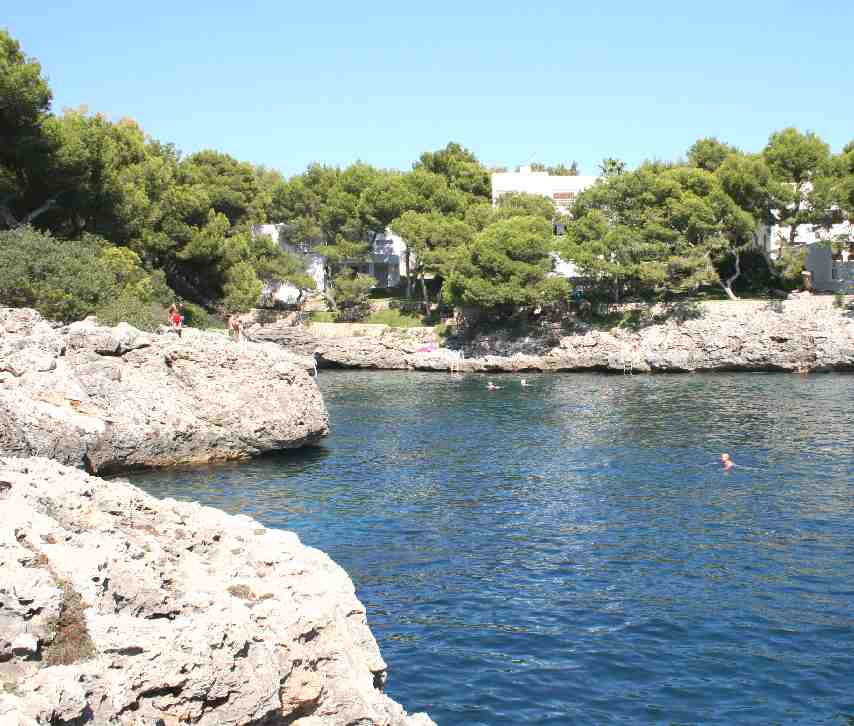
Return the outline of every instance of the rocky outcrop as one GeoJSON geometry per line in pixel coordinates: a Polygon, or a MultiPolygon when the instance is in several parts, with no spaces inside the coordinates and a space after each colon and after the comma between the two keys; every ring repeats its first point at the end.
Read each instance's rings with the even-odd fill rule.
{"type": "Polygon", "coordinates": [[[196,504],[156,499],[123,481],[105,481],[45,458],[0,458],[0,723],[27,726],[46,724],[198,725],[202,726],[360,724],[364,726],[427,726],[433,722],[425,715],[407,716],[401,707],[382,693],[387,668],[366,622],[366,615],[345,572],[320,551],[302,545],[293,533],[267,529],[245,515],[234,516],[196,504]]]}
{"type": "Polygon", "coordinates": [[[253,340],[274,342],[289,350],[305,356],[314,356],[319,367],[365,368],[394,370],[421,369],[448,370],[452,360],[459,359],[458,353],[442,347],[438,337],[432,328],[395,329],[387,326],[331,325],[292,326],[284,324],[265,326],[255,326],[248,331],[253,340]],[[333,334],[336,327],[357,333],[349,335],[333,334]]]}
{"type": "Polygon", "coordinates": [[[62,327],[53,326],[32,310],[0,308],[0,455],[45,456],[95,472],[241,458],[312,442],[328,433],[328,417],[320,392],[306,371],[314,362],[274,346],[232,342],[222,335],[188,329],[182,334],[147,335],[124,323],[110,329],[89,320],[62,327]]]}
{"type": "Polygon", "coordinates": [[[413,337],[411,333],[389,329],[376,336],[323,337],[312,334],[312,327],[266,327],[253,332],[257,338],[275,342],[306,355],[315,354],[320,364],[340,367],[488,372],[599,370],[603,371],[664,372],[733,370],[771,370],[794,371],[854,370],[854,313],[834,306],[832,299],[807,297],[788,301],[749,301],[700,304],[682,308],[638,307],[631,326],[602,330],[578,324],[574,333],[554,332],[546,336],[515,337],[506,335],[479,335],[458,345],[458,351],[443,347],[431,330],[413,337]]]}

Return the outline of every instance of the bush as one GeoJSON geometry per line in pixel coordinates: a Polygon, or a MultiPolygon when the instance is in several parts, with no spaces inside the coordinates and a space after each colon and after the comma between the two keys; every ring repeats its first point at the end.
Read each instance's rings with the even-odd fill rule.
{"type": "Polygon", "coordinates": [[[244,312],[258,305],[263,291],[263,284],[250,263],[246,262],[239,262],[229,268],[226,274],[226,281],[223,287],[224,297],[223,302],[226,309],[230,312],[244,312]]]}
{"type": "Polygon", "coordinates": [[[122,322],[126,322],[140,330],[153,331],[167,320],[168,313],[165,307],[156,302],[145,302],[131,296],[122,295],[99,308],[96,313],[99,323],[112,326],[122,322]]]}
{"type": "Polygon", "coordinates": [[[403,314],[398,310],[389,309],[374,312],[368,318],[366,322],[377,324],[384,324],[395,328],[418,327],[423,325],[423,320],[417,316],[403,314]]]}
{"type": "Polygon", "coordinates": [[[211,315],[202,307],[193,303],[185,302],[181,306],[181,311],[184,318],[184,323],[189,326],[203,329],[212,327],[212,322],[211,315]]]}
{"type": "Polygon", "coordinates": [[[74,321],[96,312],[105,322],[116,323],[124,320],[141,328],[150,329],[160,321],[157,306],[173,297],[161,272],[149,273],[144,269],[138,256],[129,249],[115,247],[92,235],[86,235],[80,240],[60,240],[30,227],[0,232],[0,305],[34,308],[47,318],[63,321],[74,321]]]}
{"type": "Polygon", "coordinates": [[[364,274],[353,274],[345,271],[334,278],[334,297],[336,306],[335,317],[338,322],[354,322],[362,320],[370,314],[369,294],[375,283],[374,277],[364,274]]]}

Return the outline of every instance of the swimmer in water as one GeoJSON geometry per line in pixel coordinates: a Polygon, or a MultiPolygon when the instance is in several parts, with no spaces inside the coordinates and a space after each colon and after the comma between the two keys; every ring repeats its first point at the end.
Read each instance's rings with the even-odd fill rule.
{"type": "Polygon", "coordinates": [[[530,386],[526,379],[522,378],[520,382],[520,383],[522,387],[526,387],[530,386]]]}
{"type": "Polygon", "coordinates": [[[729,453],[722,453],[720,456],[720,460],[724,470],[727,471],[731,469],[734,465],[734,463],[730,457],[729,453]]]}
{"type": "Polygon", "coordinates": [[[492,381],[489,381],[486,386],[487,390],[493,391],[495,390],[499,390],[500,387],[495,385],[492,381]]]}

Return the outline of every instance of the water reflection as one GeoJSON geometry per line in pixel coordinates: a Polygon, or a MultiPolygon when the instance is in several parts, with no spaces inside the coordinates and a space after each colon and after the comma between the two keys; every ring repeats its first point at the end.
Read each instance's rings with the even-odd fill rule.
{"type": "Polygon", "coordinates": [[[854,456],[854,377],[764,374],[609,377],[589,375],[527,376],[533,385],[526,389],[504,376],[501,391],[485,391],[486,376],[323,372],[319,378],[332,416],[333,434],[322,447],[289,452],[238,465],[150,474],[136,480],[153,493],[195,499],[297,531],[306,543],[323,548],[352,575],[391,670],[389,692],[412,709],[428,709],[440,724],[569,723],[835,723],[854,711],[851,607],[854,602],[854,456]],[[737,468],[724,474],[716,461],[721,450],[733,453],[737,468]]]}

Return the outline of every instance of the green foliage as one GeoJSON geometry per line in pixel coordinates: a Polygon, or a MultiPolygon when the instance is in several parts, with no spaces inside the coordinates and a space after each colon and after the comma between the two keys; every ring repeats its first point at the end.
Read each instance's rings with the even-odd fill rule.
{"type": "Polygon", "coordinates": [[[579,173],[577,161],[573,161],[570,165],[563,164],[563,163],[552,166],[548,166],[541,163],[532,163],[530,166],[532,171],[542,171],[553,176],[577,176],[579,173]]]}
{"type": "Polygon", "coordinates": [[[600,175],[606,178],[623,174],[626,170],[626,166],[624,162],[618,159],[612,157],[608,157],[603,159],[599,166],[600,175]]]}
{"type": "Polygon", "coordinates": [[[363,274],[353,274],[348,270],[338,275],[334,280],[335,299],[336,309],[335,314],[337,322],[352,322],[363,320],[370,312],[369,293],[375,282],[371,276],[363,274]]]}
{"type": "Polygon", "coordinates": [[[258,305],[263,289],[263,284],[256,274],[254,269],[249,262],[239,262],[228,269],[225,283],[223,287],[223,306],[228,313],[244,312],[258,305]]]}
{"type": "Polygon", "coordinates": [[[531,306],[540,302],[547,276],[553,266],[550,254],[553,237],[551,224],[543,219],[532,216],[521,216],[495,222],[477,235],[472,242],[461,249],[446,278],[442,296],[451,304],[474,305],[498,317],[512,315],[517,308],[531,306]]]}
{"type": "Polygon", "coordinates": [[[457,143],[451,142],[445,148],[435,152],[424,152],[414,167],[415,171],[424,170],[444,177],[447,181],[450,188],[458,191],[465,195],[468,203],[489,200],[491,195],[489,174],[472,152],[466,149],[457,143]]]}
{"type": "Polygon", "coordinates": [[[730,155],[738,152],[735,148],[724,143],[713,137],[708,137],[699,140],[692,145],[688,152],[688,159],[690,164],[701,169],[711,172],[716,171],[730,155]]]}
{"type": "Polygon", "coordinates": [[[424,325],[423,319],[419,316],[407,314],[395,309],[373,311],[364,322],[375,324],[382,324],[397,328],[419,327],[424,325]]]}
{"type": "Polygon", "coordinates": [[[545,196],[520,192],[513,192],[502,195],[498,200],[497,207],[494,212],[493,220],[507,219],[517,216],[536,216],[551,222],[556,218],[556,208],[552,199],[545,196]]]}
{"type": "Polygon", "coordinates": [[[0,29],[0,145],[0,228],[13,226],[46,202],[52,189],[50,180],[55,170],[56,141],[47,122],[52,93],[42,74],[38,61],[25,55],[20,46],[6,31],[0,29]]]}
{"type": "Polygon", "coordinates": [[[202,307],[196,304],[189,302],[185,302],[181,304],[181,313],[184,318],[184,323],[188,326],[204,329],[212,327],[216,327],[214,318],[202,307]]]}
{"type": "Polygon", "coordinates": [[[149,323],[166,294],[162,275],[150,274],[143,269],[137,256],[129,250],[113,247],[96,237],[89,236],[77,241],[63,241],[29,227],[22,227],[15,230],[0,232],[0,304],[15,307],[33,307],[50,319],[72,321],[93,313],[104,314],[107,321],[118,322],[121,318],[145,328],[152,327],[149,323]]]}
{"type": "Polygon", "coordinates": [[[783,287],[788,290],[793,290],[800,287],[803,283],[803,277],[801,273],[804,271],[807,254],[807,250],[803,248],[786,248],[782,252],[778,261],[778,273],[782,282],[783,287]]]}
{"type": "Polygon", "coordinates": [[[703,285],[718,282],[726,287],[715,267],[722,259],[752,243],[756,222],[752,214],[742,208],[726,193],[718,176],[704,169],[686,166],[646,164],[636,171],[612,176],[579,195],[574,208],[576,219],[570,223],[560,251],[563,258],[574,261],[585,276],[611,287],[616,302],[627,292],[660,294],[695,290],[703,285]]]}

